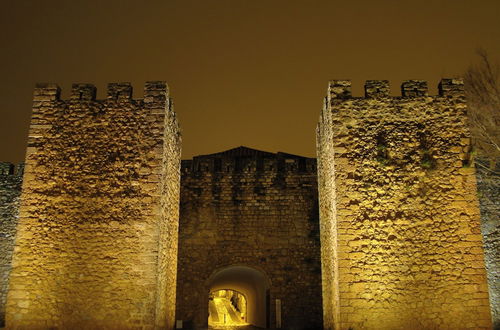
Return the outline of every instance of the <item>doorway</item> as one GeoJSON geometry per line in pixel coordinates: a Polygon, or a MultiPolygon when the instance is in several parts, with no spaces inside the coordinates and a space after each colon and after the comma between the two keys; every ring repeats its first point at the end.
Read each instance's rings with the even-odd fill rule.
{"type": "Polygon", "coordinates": [[[234,326],[247,325],[246,319],[247,317],[247,299],[243,294],[237,291],[229,289],[223,289],[215,291],[209,293],[209,313],[208,324],[213,327],[218,326],[234,326]]]}
{"type": "Polygon", "coordinates": [[[207,282],[208,294],[208,323],[213,327],[228,326],[251,325],[266,328],[269,323],[269,294],[270,282],[267,276],[264,272],[252,267],[236,265],[216,270],[210,277],[207,282]]]}

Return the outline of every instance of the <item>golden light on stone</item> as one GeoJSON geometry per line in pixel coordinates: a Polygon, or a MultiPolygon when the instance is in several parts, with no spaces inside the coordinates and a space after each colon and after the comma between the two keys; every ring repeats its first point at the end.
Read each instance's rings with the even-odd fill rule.
{"type": "Polygon", "coordinates": [[[318,175],[320,206],[324,326],[328,329],[403,329],[464,328],[491,329],[491,320],[480,230],[479,212],[474,171],[470,166],[470,134],[467,123],[463,81],[459,79],[443,79],[439,85],[439,95],[429,97],[426,82],[419,80],[406,81],[401,85],[402,97],[389,96],[389,81],[371,80],[365,83],[365,98],[352,97],[350,80],[331,80],[317,132],[318,175]]]}
{"type": "Polygon", "coordinates": [[[400,97],[389,96],[389,81],[366,81],[364,98],[352,98],[350,80],[331,81],[317,132],[318,160],[284,153],[272,153],[241,147],[180,162],[179,129],[164,82],[147,82],[143,99],[132,100],[132,88],[129,83],[110,84],[106,100],[96,100],[94,85],[74,83],[70,99],[61,101],[59,87],[50,83],[36,86],[24,176],[22,167],[0,162],[2,239],[0,318],[5,310],[8,329],[55,328],[68,329],[91,328],[99,329],[174,328],[174,313],[179,326],[189,328],[255,326],[263,328],[321,328],[321,304],[325,329],[391,329],[492,328],[476,187],[462,81],[458,79],[442,79],[437,96],[428,96],[426,81],[404,81],[400,97]]]}
{"type": "Polygon", "coordinates": [[[247,301],[244,295],[234,290],[226,289],[228,290],[218,290],[210,293],[209,300],[209,318],[208,322],[209,326],[232,326],[247,325],[246,319],[247,309],[247,301]]]}
{"type": "Polygon", "coordinates": [[[8,328],[99,328],[128,329],[131,324],[173,329],[175,306],[179,193],[180,142],[179,129],[170,103],[166,82],[146,82],[143,100],[132,99],[132,87],[129,83],[109,84],[106,99],[96,100],[96,88],[89,84],[73,84],[70,99],[61,100],[59,87],[54,84],[38,84],[34,92],[33,112],[29,134],[21,204],[7,298],[6,322],[8,328]]]}
{"type": "Polygon", "coordinates": [[[201,292],[209,293],[221,289],[236,290],[244,295],[248,304],[245,321],[256,327],[276,327],[279,311],[275,308],[277,299],[281,299],[283,308],[281,319],[283,328],[321,327],[321,289],[319,237],[317,203],[316,159],[283,153],[271,153],[242,146],[213,154],[197,156],[192,159],[182,161],[181,201],[179,232],[177,319],[189,322],[197,328],[206,328],[209,313],[207,299],[201,292]]]}

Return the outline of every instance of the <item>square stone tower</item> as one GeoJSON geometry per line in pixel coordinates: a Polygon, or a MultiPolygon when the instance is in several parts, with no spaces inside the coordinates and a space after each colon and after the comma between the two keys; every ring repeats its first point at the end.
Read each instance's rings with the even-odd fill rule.
{"type": "Polygon", "coordinates": [[[33,113],[30,128],[18,224],[6,308],[6,324],[9,329],[90,329],[173,328],[174,321],[180,169],[180,138],[178,126],[165,82],[147,82],[142,100],[132,99],[132,88],[129,83],[109,84],[106,100],[96,100],[96,87],[86,84],[73,84],[70,100],[61,100],[59,87],[52,84],[37,85],[34,95],[33,113]]]}
{"type": "Polygon", "coordinates": [[[402,84],[402,97],[390,97],[388,81],[366,81],[364,98],[351,97],[351,82],[346,80],[331,81],[317,132],[321,243],[322,247],[323,305],[325,329],[490,329],[491,325],[476,186],[462,81],[457,79],[443,79],[439,85],[439,96],[428,96],[426,82],[417,80],[407,81],[402,84]]]}

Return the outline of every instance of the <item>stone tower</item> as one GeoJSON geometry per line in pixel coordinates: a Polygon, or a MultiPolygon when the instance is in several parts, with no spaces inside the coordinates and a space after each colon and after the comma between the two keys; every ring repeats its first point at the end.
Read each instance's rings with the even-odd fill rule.
{"type": "Polygon", "coordinates": [[[463,94],[463,81],[444,78],[439,85],[439,96],[428,96],[426,82],[413,80],[402,83],[402,97],[390,97],[388,81],[366,81],[364,98],[351,97],[351,81],[339,80],[331,81],[317,133],[321,239],[322,246],[323,308],[325,329],[490,329],[491,325],[487,288],[474,169],[471,165],[470,134],[467,127],[466,107],[463,94]]]}
{"type": "Polygon", "coordinates": [[[96,87],[86,84],[73,84],[70,100],[61,100],[59,87],[52,84],[36,85],[23,182],[23,191],[9,286],[6,313],[6,322],[9,329],[61,328],[78,329],[173,328],[175,299],[180,155],[180,139],[178,127],[165,82],[147,82],[143,99],[132,99],[132,88],[129,83],[109,84],[106,100],[96,100],[96,87]]]}

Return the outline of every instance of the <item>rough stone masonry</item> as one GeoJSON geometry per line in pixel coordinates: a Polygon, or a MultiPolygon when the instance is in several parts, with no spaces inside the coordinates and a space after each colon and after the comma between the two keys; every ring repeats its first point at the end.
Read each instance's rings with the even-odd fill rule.
{"type": "Polygon", "coordinates": [[[169,99],[167,85],[162,82],[147,82],[143,99],[132,99],[132,88],[129,83],[109,84],[106,100],[97,100],[94,86],[86,84],[73,84],[70,100],[61,100],[59,87],[52,84],[37,85],[34,95],[33,111],[29,135],[19,219],[12,263],[6,309],[6,324],[9,329],[46,329],[50,328],[73,329],[134,329],[173,328],[174,316],[177,248],[179,179],[180,171],[180,138],[177,122],[169,99]]]}
{"type": "Polygon", "coordinates": [[[318,132],[318,178],[315,172],[316,160],[282,153],[274,154],[241,147],[183,162],[182,173],[178,281],[176,277],[180,146],[179,132],[165,82],[147,82],[143,100],[133,99],[131,84],[110,84],[106,100],[96,100],[94,86],[75,83],[69,100],[61,100],[57,85],[36,86],[23,183],[23,166],[0,162],[0,322],[4,317],[6,292],[8,329],[90,328],[127,329],[173,328],[175,319],[185,320],[185,326],[206,326],[210,278],[229,265],[263,274],[268,290],[266,299],[268,324],[288,329],[321,327],[321,299],[323,303],[323,322],[326,329],[486,329],[491,327],[477,200],[479,195],[491,307],[496,328],[500,326],[498,290],[499,277],[498,171],[483,163],[474,171],[461,80],[442,80],[439,96],[428,96],[425,81],[404,82],[401,97],[390,97],[388,81],[367,81],[365,98],[352,98],[349,81],[331,81],[318,132]],[[317,193],[320,198],[320,224],[317,218],[317,193]],[[321,231],[321,269],[318,236],[321,231]]]}
{"type": "Polygon", "coordinates": [[[317,134],[321,241],[322,246],[323,308],[325,329],[490,329],[492,325],[489,304],[475,175],[471,162],[470,134],[467,128],[466,108],[462,80],[444,79],[439,83],[439,96],[428,96],[426,82],[413,80],[402,83],[402,97],[390,97],[388,81],[366,81],[364,98],[351,97],[351,81],[337,80],[330,83],[324,109],[321,116],[317,134]]]}
{"type": "Polygon", "coordinates": [[[23,169],[23,165],[19,165],[15,166],[9,163],[0,162],[0,327],[4,326],[5,314],[5,306],[8,289],[8,280],[11,268],[11,263],[14,241],[16,233],[16,229],[19,205],[19,199],[21,192],[23,169]]]}
{"type": "Polygon", "coordinates": [[[267,303],[267,327],[276,328],[277,322],[276,299],[281,302],[281,327],[285,329],[319,329],[322,324],[321,299],[321,277],[316,170],[316,160],[284,153],[277,154],[241,147],[214,154],[201,156],[182,162],[182,169],[177,298],[177,319],[184,321],[184,325],[191,328],[206,328],[208,315],[209,279],[217,270],[227,266],[240,265],[255,268],[262,271],[270,283],[267,303]]]}

